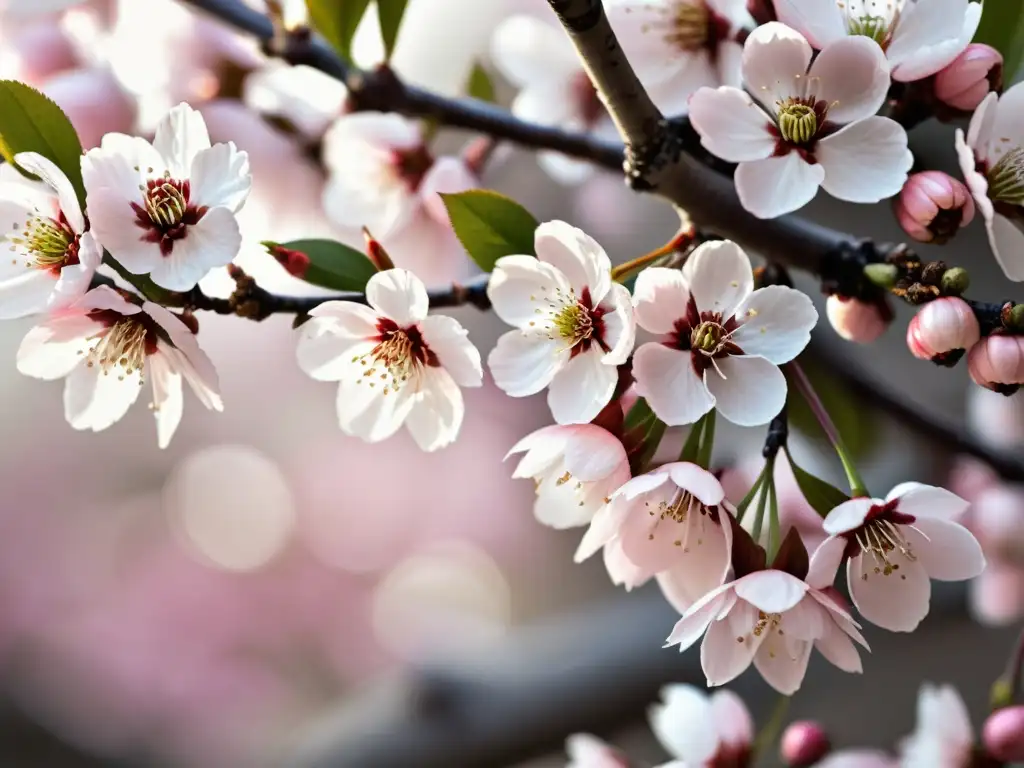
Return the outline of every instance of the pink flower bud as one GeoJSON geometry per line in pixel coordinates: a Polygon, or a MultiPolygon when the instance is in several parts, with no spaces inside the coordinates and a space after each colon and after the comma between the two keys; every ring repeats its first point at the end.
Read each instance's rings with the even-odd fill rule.
{"type": "Polygon", "coordinates": [[[967,350],[971,349],[980,339],[980,328],[973,310],[962,299],[955,297],[944,297],[926,304],[910,322],[907,332],[907,344],[914,357],[948,366],[955,365],[967,350]]]}
{"type": "Polygon", "coordinates": [[[827,755],[831,748],[828,737],[821,725],[812,721],[798,721],[789,725],[783,733],[780,744],[780,755],[785,764],[794,768],[802,768],[813,765],[821,760],[827,755]]]}
{"type": "Polygon", "coordinates": [[[865,344],[875,341],[885,331],[892,319],[891,311],[885,304],[875,304],[837,295],[830,295],[826,303],[826,312],[830,323],[839,336],[848,341],[865,344]]]}
{"type": "Polygon", "coordinates": [[[935,95],[943,103],[953,108],[967,112],[975,111],[989,91],[1001,89],[1003,70],[1003,57],[996,49],[984,44],[975,43],[970,45],[955,59],[935,76],[935,95]]]}
{"type": "Polygon", "coordinates": [[[970,350],[968,358],[969,372],[975,383],[1002,394],[1008,395],[1016,392],[1024,381],[1024,338],[1000,334],[987,337],[979,342],[970,350]]]}
{"type": "Polygon", "coordinates": [[[894,201],[894,212],[901,226],[909,236],[921,242],[944,243],[972,220],[975,212],[973,199],[964,184],[943,172],[937,171],[927,171],[910,175],[900,194],[894,201]]]}
{"type": "Polygon", "coordinates": [[[983,743],[988,754],[997,760],[1007,762],[1015,762],[1024,760],[1024,706],[1014,706],[999,710],[992,714],[985,723],[983,730],[983,743]]]}
{"type": "Polygon", "coordinates": [[[38,88],[48,78],[60,72],[76,68],[80,63],[69,37],[60,26],[49,20],[20,26],[13,31],[7,29],[0,54],[0,70],[5,78],[16,79],[38,88]]]}
{"type": "Polygon", "coordinates": [[[66,72],[48,80],[41,90],[60,106],[71,120],[85,149],[97,147],[105,134],[114,132],[131,133],[136,117],[136,103],[123,89],[111,73],[102,69],[80,69],[66,72]]]}

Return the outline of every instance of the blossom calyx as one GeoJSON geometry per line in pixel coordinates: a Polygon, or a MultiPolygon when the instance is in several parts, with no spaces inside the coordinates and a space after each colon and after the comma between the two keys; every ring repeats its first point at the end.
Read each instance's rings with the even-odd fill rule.
{"type": "Polygon", "coordinates": [[[931,361],[947,367],[955,365],[966,352],[980,340],[980,328],[977,318],[969,305],[958,297],[945,297],[925,304],[911,321],[907,331],[907,344],[912,354],[917,358],[931,361]]]}
{"type": "Polygon", "coordinates": [[[909,236],[920,242],[945,243],[974,218],[975,206],[968,190],[964,184],[945,173],[938,171],[926,171],[911,175],[894,202],[894,211],[900,225],[909,236]]]}

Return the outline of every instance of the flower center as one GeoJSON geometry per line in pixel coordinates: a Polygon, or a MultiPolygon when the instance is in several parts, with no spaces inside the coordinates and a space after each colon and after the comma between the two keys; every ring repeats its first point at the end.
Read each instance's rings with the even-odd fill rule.
{"type": "Polygon", "coordinates": [[[88,339],[91,343],[86,360],[89,367],[100,366],[105,376],[115,371],[119,380],[123,381],[126,377],[138,372],[140,384],[144,383],[145,358],[156,350],[156,335],[145,323],[133,316],[129,317],[106,311],[100,311],[92,315],[109,323],[108,327],[88,339]]]}
{"type": "Polygon", "coordinates": [[[30,260],[29,267],[45,270],[51,270],[58,273],[63,266],[79,263],[79,239],[62,213],[56,219],[37,215],[30,218],[20,236],[11,238],[11,242],[18,248],[23,250],[30,260]]]}
{"type": "Polygon", "coordinates": [[[418,190],[426,174],[434,164],[434,159],[424,144],[407,150],[396,150],[393,154],[393,161],[396,172],[412,192],[418,190]]]}
{"type": "Polygon", "coordinates": [[[569,346],[572,347],[591,338],[594,331],[594,324],[589,310],[579,302],[575,304],[564,307],[554,316],[552,323],[558,335],[569,342],[569,346]]]}
{"type": "Polygon", "coordinates": [[[778,125],[783,138],[790,143],[802,145],[810,143],[817,133],[819,128],[819,118],[814,106],[798,99],[790,99],[778,106],[778,125]]]}
{"type": "MultiPolygon", "coordinates": [[[[873,570],[875,574],[889,576],[899,570],[899,563],[892,562],[891,555],[897,551],[910,561],[916,560],[910,544],[897,525],[885,519],[879,519],[868,523],[858,530],[855,538],[863,554],[872,556],[875,564],[873,570]]],[[[861,577],[867,580],[867,573],[861,577]]]]}
{"type": "Polygon", "coordinates": [[[888,19],[882,16],[872,15],[863,15],[856,18],[850,18],[848,25],[848,31],[850,35],[863,36],[867,37],[882,45],[888,41],[890,28],[890,23],[888,19]]]}
{"type": "Polygon", "coordinates": [[[188,180],[181,181],[170,178],[169,171],[161,177],[148,180],[146,184],[139,187],[143,193],[143,204],[130,203],[136,217],[135,225],[146,231],[140,240],[159,244],[161,252],[165,257],[172,253],[175,242],[186,237],[188,227],[197,224],[207,212],[207,207],[198,207],[190,202],[191,186],[188,180]]]}
{"type": "Polygon", "coordinates": [[[671,31],[668,36],[668,40],[684,50],[697,50],[703,48],[709,37],[711,25],[711,13],[703,0],[696,0],[692,2],[682,2],[677,7],[671,31]]]}
{"type": "Polygon", "coordinates": [[[1019,206],[1024,205],[1024,147],[1015,147],[1003,155],[993,167],[986,173],[989,185],[988,196],[996,201],[1019,206]]]}
{"type": "Polygon", "coordinates": [[[720,323],[713,321],[702,321],[691,333],[691,349],[712,358],[720,351],[728,335],[724,327],[720,323]]]}
{"type": "MultiPolygon", "coordinates": [[[[676,538],[673,542],[674,546],[682,548],[684,552],[689,552],[691,531],[696,530],[696,546],[702,546],[706,520],[718,523],[718,507],[707,507],[689,492],[679,489],[670,498],[654,503],[645,500],[645,506],[650,517],[655,518],[647,539],[653,540],[658,527],[662,522],[668,521],[680,525],[690,522],[685,528],[681,538],[676,538]]],[[[672,528],[672,535],[679,536],[678,529],[672,528]]]]}
{"type": "Polygon", "coordinates": [[[531,296],[531,301],[545,301],[548,306],[548,311],[538,308],[534,310],[537,315],[548,315],[540,324],[547,330],[549,339],[566,341],[566,346],[562,348],[571,350],[572,356],[588,351],[592,344],[596,344],[607,353],[608,348],[604,340],[605,327],[604,316],[607,310],[600,306],[594,307],[588,286],[584,287],[578,299],[573,291],[566,294],[556,287],[552,293],[546,293],[540,296],[531,296]]]}
{"type": "Polygon", "coordinates": [[[424,366],[439,366],[440,363],[436,355],[425,343],[417,326],[402,328],[389,319],[381,318],[378,322],[378,343],[368,353],[353,357],[352,362],[364,366],[360,381],[367,380],[369,388],[375,388],[379,380],[383,385],[383,394],[387,395],[393,391],[397,391],[424,366]]]}

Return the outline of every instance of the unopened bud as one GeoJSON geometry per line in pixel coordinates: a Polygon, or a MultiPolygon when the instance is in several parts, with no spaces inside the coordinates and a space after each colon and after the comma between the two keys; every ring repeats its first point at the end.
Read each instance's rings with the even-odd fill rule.
{"type": "Polygon", "coordinates": [[[199,332],[199,322],[194,313],[188,310],[186,310],[177,316],[180,321],[190,330],[193,335],[197,335],[199,332]]]}
{"type": "Polygon", "coordinates": [[[375,239],[365,226],[362,231],[364,238],[366,252],[369,259],[378,271],[384,271],[396,268],[389,254],[379,241],[375,239]]]}
{"type": "Polygon", "coordinates": [[[1024,706],[1015,706],[995,711],[984,724],[982,739],[985,749],[989,756],[999,761],[1008,762],[1024,761],[1024,706]]]}
{"type": "Polygon", "coordinates": [[[937,171],[926,171],[911,175],[894,201],[894,210],[901,227],[912,238],[920,242],[945,243],[962,227],[967,225],[974,218],[975,208],[972,197],[964,184],[943,172],[937,171]]]}
{"type": "Polygon", "coordinates": [[[935,300],[923,306],[909,324],[907,332],[907,344],[914,357],[949,366],[955,365],[967,350],[971,349],[980,339],[980,327],[973,310],[960,298],[948,297],[935,300]]]}
{"type": "Polygon", "coordinates": [[[892,314],[885,305],[865,302],[856,299],[835,295],[827,297],[826,312],[830,323],[838,335],[848,341],[865,344],[875,341],[887,328],[892,319],[892,314]]]}
{"type": "Polygon", "coordinates": [[[969,275],[966,269],[959,267],[953,267],[944,272],[941,279],[940,284],[943,294],[950,296],[957,296],[966,292],[970,284],[970,280],[969,275]]]}
{"type": "Polygon", "coordinates": [[[1005,395],[1014,394],[1024,382],[1024,338],[1003,334],[996,334],[984,338],[970,350],[968,358],[969,373],[976,384],[1005,395]]]}
{"type": "Polygon", "coordinates": [[[812,721],[797,721],[788,726],[781,737],[780,746],[780,755],[783,762],[792,768],[806,768],[813,765],[823,759],[830,752],[831,747],[828,737],[821,725],[812,721]]]}
{"type": "Polygon", "coordinates": [[[879,287],[887,291],[891,289],[895,286],[899,276],[899,271],[898,267],[892,264],[884,263],[873,263],[865,266],[863,271],[865,276],[873,283],[879,287]]]}
{"type": "Polygon", "coordinates": [[[965,112],[973,112],[990,91],[1002,89],[1003,57],[996,49],[984,44],[975,43],[970,45],[955,59],[935,76],[935,96],[946,105],[965,112]]]}
{"type": "Polygon", "coordinates": [[[300,251],[289,249],[279,244],[271,242],[264,242],[263,244],[267,249],[270,255],[290,274],[299,278],[303,278],[307,272],[310,262],[309,256],[300,251]]]}

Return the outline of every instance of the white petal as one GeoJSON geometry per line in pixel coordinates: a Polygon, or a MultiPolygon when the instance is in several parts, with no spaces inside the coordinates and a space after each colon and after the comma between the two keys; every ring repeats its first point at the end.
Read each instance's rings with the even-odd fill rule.
{"type": "Polygon", "coordinates": [[[76,192],[64,172],[48,159],[34,152],[18,153],[15,158],[16,163],[24,169],[38,177],[56,192],[59,201],[60,209],[64,214],[75,233],[82,233],[86,227],[76,192]]]}
{"type": "Polygon", "coordinates": [[[688,609],[687,613],[677,622],[666,641],[665,646],[678,645],[680,652],[685,651],[699,639],[727,602],[728,587],[722,587],[707,595],[688,609]]]}
{"type": "Polygon", "coordinates": [[[609,348],[602,358],[602,362],[608,365],[620,365],[626,362],[633,350],[636,333],[636,322],[629,290],[623,285],[613,284],[599,307],[605,311],[603,318],[604,332],[603,341],[609,348]]]}
{"type": "Polygon", "coordinates": [[[568,362],[570,351],[563,348],[560,341],[550,339],[544,333],[529,333],[515,330],[502,335],[488,356],[488,366],[496,385],[511,397],[523,397],[537,393],[549,385],[557,372],[568,362]]]}
{"type": "Polygon", "coordinates": [[[661,467],[662,471],[667,471],[672,481],[679,487],[689,492],[705,505],[715,506],[723,502],[725,495],[724,489],[718,479],[710,472],[695,464],[688,462],[672,462],[661,467]]]}
{"type": "Polygon", "coordinates": [[[862,203],[873,203],[897,194],[905,182],[914,157],[907,147],[907,137],[904,128],[894,121],[883,117],[869,117],[846,127],[818,142],[815,154],[824,171],[824,178],[821,183],[825,190],[839,199],[862,203]]]}
{"type": "Polygon", "coordinates": [[[928,613],[931,589],[929,577],[921,563],[910,560],[896,549],[886,555],[894,568],[886,569],[868,554],[861,554],[849,560],[847,566],[847,581],[853,602],[864,619],[880,627],[897,632],[912,632],[928,613]]]}
{"type": "MultiPolygon", "coordinates": [[[[619,439],[603,428],[588,424],[583,424],[570,431],[564,448],[566,469],[578,480],[590,482],[605,479],[629,464],[624,447],[619,439]]],[[[628,473],[623,482],[629,479],[628,473]]]]}
{"type": "Polygon", "coordinates": [[[723,86],[716,89],[705,87],[696,91],[689,101],[689,113],[691,122],[700,135],[702,146],[712,154],[729,162],[738,162],[762,159],[772,155],[777,142],[771,131],[774,127],[774,121],[743,91],[736,87],[723,86]]]}
{"type": "Polygon", "coordinates": [[[726,690],[721,690],[711,695],[711,702],[712,712],[719,737],[722,742],[733,747],[748,745],[753,743],[755,735],[754,723],[749,711],[740,697],[732,691],[726,690]]]}
{"type": "Polygon", "coordinates": [[[815,646],[828,661],[843,671],[851,673],[862,673],[862,664],[858,650],[848,635],[833,620],[825,621],[825,633],[815,641],[815,646]]]}
{"type": "Polygon", "coordinates": [[[1015,282],[1024,281],[1024,228],[1016,221],[995,213],[992,219],[986,221],[986,228],[993,253],[1008,279],[1015,282]]]}
{"type": "Polygon", "coordinates": [[[418,192],[427,213],[437,222],[447,228],[451,226],[450,219],[447,209],[440,195],[461,192],[479,187],[481,181],[469,168],[462,158],[446,156],[437,159],[423,177],[420,183],[418,192]]]}
{"type": "Polygon", "coordinates": [[[801,601],[808,591],[808,587],[806,583],[782,571],[767,570],[753,573],[734,582],[733,588],[738,598],[746,601],[765,613],[782,613],[791,609],[801,601]]]}
{"type": "Polygon", "coordinates": [[[30,330],[21,343],[17,355],[17,366],[19,373],[43,380],[54,380],[68,375],[76,366],[84,361],[84,354],[88,349],[87,338],[106,326],[84,315],[69,315],[52,318],[30,330]]]}
{"type": "Polygon", "coordinates": [[[366,286],[366,295],[369,305],[380,314],[390,319],[403,328],[420,322],[427,317],[429,301],[425,286],[413,273],[404,269],[396,268],[377,273],[371,277],[366,286]]]}
{"type": "Polygon", "coordinates": [[[754,356],[728,356],[715,361],[719,369],[710,368],[705,371],[705,383],[709,391],[715,399],[717,408],[721,415],[735,424],[742,426],[755,426],[768,423],[779,413],[785,403],[787,390],[785,377],[775,364],[763,358],[754,356]]]}
{"type": "Polygon", "coordinates": [[[343,314],[333,317],[314,317],[302,326],[296,350],[298,364],[305,373],[315,379],[323,381],[337,381],[351,370],[352,357],[366,354],[371,351],[375,343],[369,340],[376,334],[376,315],[368,308],[344,302],[345,306],[353,309],[350,315],[343,314]]]}
{"type": "Polygon", "coordinates": [[[833,585],[847,545],[847,541],[844,537],[832,535],[818,546],[811,557],[809,570],[806,580],[809,585],[816,589],[822,589],[833,585]]]}
{"type": "Polygon", "coordinates": [[[468,387],[479,387],[482,382],[482,367],[480,353],[468,338],[468,332],[456,319],[447,316],[433,315],[425,318],[419,325],[424,341],[429,349],[436,355],[441,365],[459,386],[468,387]]]}
{"type": "Polygon", "coordinates": [[[756,28],[749,36],[744,46],[742,66],[744,82],[755,97],[768,109],[774,112],[776,102],[795,95],[803,95],[803,79],[807,73],[813,51],[805,38],[798,32],[778,22],[770,22],[756,28]]]}
{"type": "Polygon", "coordinates": [[[572,288],[563,274],[553,266],[528,255],[514,255],[501,258],[496,263],[487,287],[487,294],[497,315],[506,323],[522,328],[528,328],[530,323],[542,322],[540,317],[546,317],[550,304],[562,305],[572,288]]]}
{"type": "Polygon", "coordinates": [[[593,348],[571,358],[565,366],[555,374],[549,388],[548,403],[555,421],[562,424],[587,423],[596,417],[612,397],[618,380],[617,366],[604,364],[600,350],[593,348]]]}
{"type": "Polygon", "coordinates": [[[886,52],[891,65],[893,79],[900,82],[909,82],[925,78],[936,73],[948,65],[965,49],[972,39],[981,19],[981,7],[966,0],[932,0],[928,3],[906,3],[886,52]]]}
{"type": "Polygon", "coordinates": [[[581,299],[584,288],[589,290],[591,301],[595,306],[603,300],[611,286],[611,262],[604,250],[595,240],[581,230],[561,221],[550,221],[540,225],[535,232],[535,250],[538,258],[560,270],[568,279],[577,296],[581,299]]]}
{"type": "Polygon", "coordinates": [[[817,322],[818,316],[811,299],[802,292],[783,286],[769,286],[753,292],[736,311],[736,318],[742,324],[732,337],[732,341],[740,347],[745,354],[761,356],[775,364],[782,364],[790,361],[802,352],[809,342],[811,331],[817,322]]]}
{"type": "Polygon", "coordinates": [[[755,624],[754,613],[746,603],[738,602],[726,620],[713,621],[708,628],[701,647],[701,658],[702,668],[706,676],[708,686],[722,685],[736,678],[750,666],[761,640],[761,636],[749,641],[745,636],[743,642],[739,642],[735,627],[739,623],[749,632],[755,624]]]}
{"type": "Polygon", "coordinates": [[[183,413],[182,377],[172,366],[169,360],[159,351],[147,358],[147,374],[151,380],[153,391],[153,409],[157,427],[158,447],[162,449],[167,447],[179,424],[183,413]]]}
{"type": "MultiPolygon", "coordinates": [[[[1009,149],[1015,146],[1024,146],[1024,127],[1021,123],[1021,116],[1024,112],[1024,89],[1017,84],[1005,91],[999,98],[996,106],[989,110],[992,114],[991,123],[991,133],[986,137],[988,145],[983,155],[991,161],[1002,155],[1009,149]]],[[[983,121],[988,122],[987,115],[983,121]]],[[[971,143],[977,147],[981,145],[971,143]]]]}
{"type": "Polygon", "coordinates": [[[238,150],[233,142],[218,144],[197,154],[191,168],[191,200],[196,205],[213,207],[222,206],[236,213],[244,204],[252,187],[252,179],[248,156],[246,152],[238,150]]]}
{"type": "Polygon", "coordinates": [[[0,319],[14,319],[42,312],[46,309],[57,283],[57,277],[50,271],[24,266],[22,273],[15,277],[0,281],[0,319]]]}
{"type": "Polygon", "coordinates": [[[92,196],[95,191],[104,188],[121,193],[125,198],[138,196],[139,186],[149,179],[162,176],[168,169],[163,158],[146,139],[120,134],[108,134],[103,137],[101,147],[89,150],[82,159],[83,178],[87,193],[91,228],[96,229],[96,222],[91,212],[92,196]]]}
{"type": "Polygon", "coordinates": [[[829,512],[822,525],[824,531],[831,536],[835,536],[855,530],[863,524],[872,506],[885,504],[881,500],[866,498],[855,498],[840,504],[829,512]]]}
{"type": "Polygon", "coordinates": [[[185,238],[175,242],[171,253],[167,256],[161,256],[160,261],[150,270],[150,276],[157,285],[175,291],[186,291],[196,286],[211,270],[230,264],[241,248],[242,239],[237,219],[229,209],[222,207],[210,208],[196,225],[189,227],[185,238]]]}
{"type": "Polygon", "coordinates": [[[666,116],[671,118],[685,115],[689,112],[690,100],[696,92],[702,88],[729,85],[739,86],[742,49],[737,43],[723,43],[718,47],[735,51],[731,59],[716,53],[716,60],[713,60],[709,50],[704,49],[693,52],[682,52],[673,59],[679,68],[674,76],[649,88],[650,97],[666,116]],[[732,66],[732,75],[727,82],[720,78],[717,64],[726,67],[732,66]]]}
{"type": "Polygon", "coordinates": [[[90,188],[88,199],[88,210],[92,231],[100,242],[123,267],[134,274],[146,274],[158,266],[163,259],[158,244],[144,241],[140,236],[141,231],[135,224],[135,214],[131,207],[134,197],[127,197],[117,190],[108,187],[90,188]]]}
{"type": "Polygon", "coordinates": [[[783,638],[773,637],[763,642],[754,658],[754,665],[768,684],[784,695],[792,695],[799,689],[805,676],[813,644],[810,640],[787,640],[783,638]]]}
{"type": "Polygon", "coordinates": [[[656,342],[641,345],[634,354],[633,372],[636,382],[635,387],[638,395],[645,398],[655,414],[668,425],[676,426],[694,423],[715,406],[715,400],[693,367],[690,352],[673,349],[656,342]]]}
{"type": "MultiPolygon", "coordinates": [[[[966,139],[966,143],[970,148],[983,151],[989,144],[995,130],[995,125],[1001,111],[999,107],[1000,99],[999,95],[993,91],[984,98],[975,111],[970,121],[966,139]]],[[[972,155],[969,165],[970,170],[974,170],[975,163],[972,155]]],[[[962,131],[957,129],[957,139],[963,138],[962,131]]]]}
{"type": "Polygon", "coordinates": [[[744,207],[759,218],[773,218],[800,209],[813,199],[825,178],[825,170],[821,164],[808,164],[798,152],[791,152],[783,156],[741,163],[734,174],[737,192],[744,207]]]}
{"type": "Polygon", "coordinates": [[[889,68],[884,52],[876,42],[868,37],[858,35],[843,38],[829,44],[815,60],[808,74],[808,78],[819,78],[816,94],[817,99],[823,100],[829,104],[828,119],[834,123],[846,124],[875,115],[886,99],[890,85],[889,68]]]}
{"type": "Polygon", "coordinates": [[[421,450],[431,452],[451,444],[456,439],[463,420],[465,409],[461,390],[446,369],[429,367],[420,374],[422,383],[419,395],[405,421],[406,426],[421,450]]]}
{"type": "Polygon", "coordinates": [[[955,494],[943,488],[916,483],[903,483],[892,489],[886,498],[887,502],[899,498],[898,511],[918,517],[946,520],[956,520],[967,510],[969,503],[955,494]]]}
{"type": "Polygon", "coordinates": [[[122,418],[138,397],[140,392],[141,370],[123,377],[116,372],[109,373],[99,366],[79,365],[73,369],[66,379],[64,394],[65,418],[74,429],[100,431],[107,428],[122,418]]]}
{"type": "Polygon", "coordinates": [[[633,299],[636,319],[639,325],[646,330],[656,334],[667,334],[673,331],[678,320],[685,317],[687,305],[689,301],[689,291],[680,270],[656,267],[643,270],[638,276],[634,284],[633,299]]]}
{"type": "Polygon", "coordinates": [[[194,158],[200,151],[211,148],[209,135],[202,115],[187,104],[183,103],[170,110],[166,117],[157,125],[153,146],[165,160],[173,177],[182,180],[188,178],[194,158]]]}
{"type": "Polygon", "coordinates": [[[712,241],[701,245],[690,255],[682,271],[683,277],[700,312],[720,312],[724,320],[729,319],[753,291],[753,274],[749,258],[739,246],[730,241],[712,241]]]}
{"type": "Polygon", "coordinates": [[[495,65],[513,85],[521,87],[544,82],[580,69],[580,63],[561,29],[540,19],[525,15],[516,15],[507,19],[495,29],[491,47],[491,53],[495,65]]]}
{"type": "Polygon", "coordinates": [[[383,386],[372,386],[373,382],[365,382],[356,377],[343,379],[339,385],[336,403],[339,425],[346,434],[360,438],[368,442],[378,442],[389,438],[402,426],[416,402],[416,393],[411,385],[385,395],[383,386]]]}
{"type": "Polygon", "coordinates": [[[901,531],[910,543],[917,558],[931,579],[943,581],[960,581],[975,578],[985,569],[986,561],[980,545],[972,533],[966,528],[955,523],[934,519],[920,519],[911,526],[901,526],[901,531]]]}
{"type": "Polygon", "coordinates": [[[609,0],[605,4],[607,16],[618,38],[624,52],[642,83],[650,89],[675,77],[685,65],[683,60],[693,58],[689,51],[683,51],[672,37],[673,26],[671,16],[672,8],[659,0],[609,0]]]}
{"type": "Polygon", "coordinates": [[[814,48],[821,50],[828,44],[846,37],[847,32],[842,13],[836,3],[817,0],[774,0],[774,6],[779,21],[802,33],[814,48]]]}
{"type": "Polygon", "coordinates": [[[377,237],[382,238],[400,233],[413,222],[421,206],[420,198],[409,191],[405,184],[396,178],[388,160],[373,162],[374,148],[367,148],[368,155],[360,160],[359,167],[349,171],[334,173],[328,179],[323,191],[323,207],[330,220],[339,228],[358,230],[365,227],[377,237]]]}
{"type": "Polygon", "coordinates": [[[649,707],[648,720],[653,734],[669,754],[695,766],[701,765],[714,756],[719,747],[716,729],[716,724],[708,697],[695,686],[678,684],[664,687],[661,691],[663,702],[649,707]]]}

